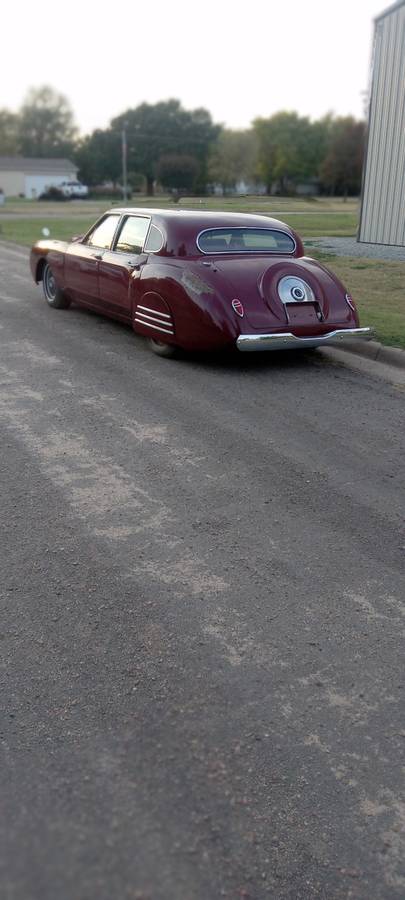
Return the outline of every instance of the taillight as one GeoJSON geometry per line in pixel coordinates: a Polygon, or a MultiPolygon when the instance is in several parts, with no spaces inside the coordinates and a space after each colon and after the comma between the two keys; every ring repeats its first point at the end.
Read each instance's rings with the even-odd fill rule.
{"type": "Polygon", "coordinates": [[[353,312],[356,313],[356,307],[354,302],[353,299],[349,293],[346,293],[345,295],[345,299],[348,305],[353,312]]]}
{"type": "Polygon", "coordinates": [[[234,311],[238,316],[243,317],[244,315],[244,308],[242,302],[238,299],[234,299],[232,302],[232,307],[234,311]]]}

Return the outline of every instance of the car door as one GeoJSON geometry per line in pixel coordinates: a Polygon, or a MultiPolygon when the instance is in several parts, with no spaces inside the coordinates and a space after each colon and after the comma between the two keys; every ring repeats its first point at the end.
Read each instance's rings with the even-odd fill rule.
{"type": "Polygon", "coordinates": [[[142,251],[150,225],[150,217],[146,216],[128,214],[123,217],[113,243],[112,249],[105,251],[99,264],[99,292],[100,304],[110,313],[122,317],[131,318],[131,282],[140,275],[141,268],[146,259],[142,251]]]}
{"type": "Polygon", "coordinates": [[[65,280],[66,286],[74,299],[86,303],[95,307],[99,307],[99,265],[105,251],[111,247],[115,232],[120,218],[120,214],[112,213],[103,217],[86,236],[82,241],[72,243],[68,248],[65,258],[65,280]]]}

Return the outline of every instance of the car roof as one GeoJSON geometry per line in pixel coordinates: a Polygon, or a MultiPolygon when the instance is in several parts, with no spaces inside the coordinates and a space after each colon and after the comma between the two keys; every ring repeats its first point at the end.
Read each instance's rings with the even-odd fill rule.
{"type": "Polygon", "coordinates": [[[159,218],[163,222],[183,221],[193,225],[198,225],[202,228],[211,227],[243,226],[260,227],[268,226],[279,227],[289,230],[287,226],[279,220],[263,214],[258,214],[214,211],[194,209],[176,209],[137,207],[124,207],[120,208],[114,207],[108,213],[131,214],[145,215],[159,218]]]}
{"type": "MultiPolygon", "coordinates": [[[[115,207],[108,210],[106,214],[150,216],[154,224],[162,231],[165,240],[160,255],[176,257],[192,257],[200,254],[196,242],[198,236],[203,230],[211,228],[250,227],[276,229],[292,236],[297,244],[297,237],[290,227],[281,221],[266,215],[246,213],[213,211],[194,209],[166,209],[142,207],[115,207]]],[[[301,249],[298,255],[302,255],[301,249]]]]}

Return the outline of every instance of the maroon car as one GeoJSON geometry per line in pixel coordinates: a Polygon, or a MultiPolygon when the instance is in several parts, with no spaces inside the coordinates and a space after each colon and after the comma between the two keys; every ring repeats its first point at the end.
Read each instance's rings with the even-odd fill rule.
{"type": "Polygon", "coordinates": [[[35,282],[42,281],[45,297],[51,307],[62,309],[74,302],[131,324],[135,331],[148,338],[154,351],[165,356],[173,355],[178,347],[192,351],[235,347],[241,351],[306,348],[370,337],[370,328],[360,328],[357,311],[350,295],[334,274],[318,262],[305,256],[302,241],[286,224],[266,216],[233,213],[125,208],[111,210],[104,214],[85,235],[68,242],[46,239],[35,244],[31,252],[31,269],[35,282]]]}

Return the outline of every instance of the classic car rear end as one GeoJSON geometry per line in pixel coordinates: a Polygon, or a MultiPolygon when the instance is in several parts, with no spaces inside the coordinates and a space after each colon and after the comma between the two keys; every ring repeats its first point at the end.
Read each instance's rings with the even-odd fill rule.
{"type": "Polygon", "coordinates": [[[308,258],[286,260],[278,258],[263,266],[263,260],[241,258],[219,263],[218,267],[231,284],[233,297],[239,301],[240,334],[235,342],[239,350],[265,350],[320,346],[324,344],[349,341],[355,338],[370,336],[370,328],[359,328],[358,314],[352,299],[344,287],[332,273],[318,263],[308,258]]]}
{"type": "Polygon", "coordinates": [[[305,257],[301,242],[291,229],[283,231],[281,223],[277,223],[279,228],[260,229],[247,226],[224,230],[214,229],[198,237],[198,246],[207,254],[209,250],[216,256],[215,267],[228,282],[233,296],[232,303],[240,321],[236,347],[243,351],[313,347],[370,336],[370,328],[360,328],[357,312],[352,299],[338,279],[327,269],[315,260],[305,257]]]}

